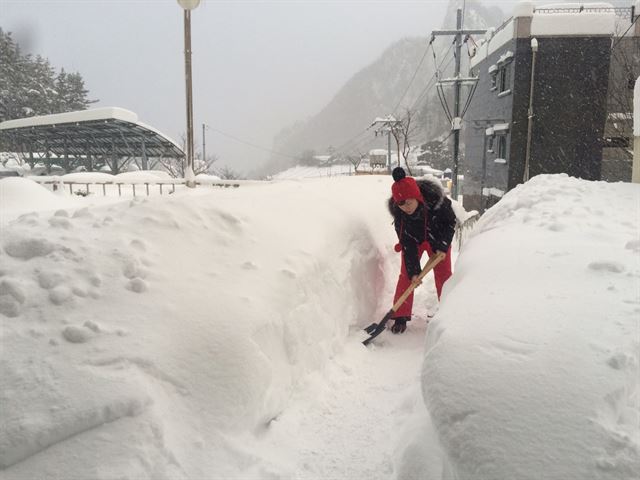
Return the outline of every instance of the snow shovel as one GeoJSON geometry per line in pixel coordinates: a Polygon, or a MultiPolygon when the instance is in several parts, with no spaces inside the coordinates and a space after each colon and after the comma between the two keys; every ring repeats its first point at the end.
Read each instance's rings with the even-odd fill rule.
{"type": "Polygon", "coordinates": [[[385,330],[386,324],[392,317],[393,314],[398,310],[413,291],[420,283],[425,276],[442,260],[446,257],[446,254],[442,252],[438,252],[431,256],[415,281],[413,281],[379,323],[373,323],[364,329],[370,336],[362,342],[364,345],[368,345],[372,340],[385,330]]]}

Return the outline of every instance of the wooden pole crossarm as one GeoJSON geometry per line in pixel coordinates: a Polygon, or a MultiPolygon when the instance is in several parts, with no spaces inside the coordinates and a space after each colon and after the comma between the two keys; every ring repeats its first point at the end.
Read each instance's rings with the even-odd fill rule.
{"type": "Polygon", "coordinates": [[[463,83],[475,83],[479,80],[478,79],[477,77],[461,77],[457,78],[447,78],[439,80],[437,83],[441,84],[450,83],[454,83],[458,82],[463,83]]]}
{"type": "Polygon", "coordinates": [[[467,34],[472,35],[476,35],[485,34],[488,30],[472,29],[463,29],[459,30],[436,30],[432,31],[432,36],[448,36],[461,34],[462,36],[467,34]]]}

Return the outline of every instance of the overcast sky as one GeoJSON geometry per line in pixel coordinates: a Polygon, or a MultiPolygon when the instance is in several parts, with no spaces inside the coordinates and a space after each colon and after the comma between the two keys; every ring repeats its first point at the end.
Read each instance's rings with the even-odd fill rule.
{"type": "MultiPolygon", "coordinates": [[[[249,143],[270,149],[273,136],[284,127],[317,113],[352,75],[375,60],[391,43],[405,36],[427,36],[433,28],[440,28],[448,0],[397,1],[349,0],[230,1],[204,0],[192,14],[194,95],[194,121],[197,145],[201,148],[203,122],[211,126],[206,135],[207,153],[216,152],[223,164],[245,173],[268,157],[269,152],[248,146],[221,134],[217,130],[249,143]]],[[[177,140],[186,129],[183,33],[182,10],[175,0],[0,0],[0,27],[12,33],[24,49],[48,58],[56,69],[81,72],[92,99],[100,99],[96,106],[117,106],[134,111],[142,122],[149,124],[177,140]]],[[[504,5],[511,1],[492,1],[504,5]]]]}

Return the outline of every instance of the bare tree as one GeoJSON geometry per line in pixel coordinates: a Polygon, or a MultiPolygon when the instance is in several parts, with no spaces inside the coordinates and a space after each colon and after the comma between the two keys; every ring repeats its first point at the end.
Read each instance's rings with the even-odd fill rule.
{"type": "Polygon", "coordinates": [[[411,110],[407,109],[403,119],[395,123],[391,130],[391,132],[396,142],[398,154],[398,166],[400,166],[400,157],[401,155],[410,176],[411,172],[408,162],[408,157],[411,150],[411,146],[417,135],[419,128],[417,124],[414,120],[414,114],[411,110]]]}
{"type": "MultiPolygon", "coordinates": [[[[213,173],[213,165],[219,158],[214,154],[207,154],[206,159],[203,159],[201,152],[196,145],[194,149],[193,169],[195,175],[206,173],[213,173]]],[[[185,156],[184,158],[161,158],[157,160],[170,175],[175,178],[184,178],[186,169],[186,164],[187,160],[185,156]]],[[[181,142],[183,150],[186,150],[186,134],[181,134],[181,142]]]]}
{"type": "Polygon", "coordinates": [[[354,171],[358,173],[358,168],[362,161],[365,156],[364,154],[360,153],[356,154],[347,156],[348,161],[354,166],[354,171]]]}
{"type": "Polygon", "coordinates": [[[220,177],[220,178],[230,180],[237,180],[242,178],[241,175],[236,172],[229,167],[228,166],[224,166],[219,168],[214,172],[220,177]]]}

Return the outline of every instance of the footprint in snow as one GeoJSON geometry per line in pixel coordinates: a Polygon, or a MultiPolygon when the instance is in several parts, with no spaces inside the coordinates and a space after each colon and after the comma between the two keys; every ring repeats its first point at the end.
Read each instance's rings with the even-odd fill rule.
{"type": "Polygon", "coordinates": [[[287,269],[282,269],[281,272],[283,275],[289,278],[293,279],[297,278],[297,277],[296,273],[291,270],[287,269]]]}
{"type": "Polygon", "coordinates": [[[636,367],[636,361],[634,357],[626,353],[618,352],[610,357],[607,361],[607,364],[612,368],[618,370],[623,370],[627,368],[632,368],[636,367]]]}
{"type": "Polygon", "coordinates": [[[62,330],[62,335],[64,339],[71,343],[85,343],[91,339],[94,335],[94,332],[90,329],[83,325],[83,326],[70,325],[66,327],[62,330]]]}
{"type": "Polygon", "coordinates": [[[39,286],[44,289],[51,289],[63,283],[66,279],[65,275],[55,271],[37,271],[37,278],[39,286]]]}
{"type": "Polygon", "coordinates": [[[73,212],[75,213],[72,216],[72,218],[86,218],[90,219],[94,218],[93,214],[90,213],[89,209],[86,207],[73,212]]]}
{"type": "Polygon", "coordinates": [[[141,264],[138,260],[133,258],[130,258],[125,260],[122,271],[124,276],[129,279],[140,278],[144,279],[147,275],[147,271],[141,264]]]}
{"type": "Polygon", "coordinates": [[[0,314],[7,316],[5,317],[13,318],[20,315],[22,305],[26,299],[26,295],[23,288],[17,281],[5,278],[0,281],[0,314]]]}
{"type": "Polygon", "coordinates": [[[65,285],[60,285],[50,290],[49,295],[49,300],[55,305],[59,306],[69,302],[73,300],[73,293],[72,289],[65,285]]]}
{"type": "Polygon", "coordinates": [[[10,318],[16,317],[20,315],[21,308],[21,304],[13,297],[9,295],[0,295],[0,314],[10,318]]]}
{"type": "Polygon", "coordinates": [[[147,249],[144,241],[140,239],[134,239],[130,241],[130,246],[136,250],[140,252],[146,252],[147,249]]]}
{"type": "Polygon", "coordinates": [[[621,264],[617,262],[611,261],[595,261],[597,262],[592,262],[587,266],[590,270],[607,272],[614,273],[622,273],[625,271],[625,267],[621,264]]]}
{"type": "Polygon", "coordinates": [[[547,226],[548,230],[555,232],[560,232],[565,230],[565,226],[563,224],[556,222],[554,222],[547,226]]]}
{"type": "Polygon", "coordinates": [[[52,217],[48,220],[48,221],[50,225],[54,228],[60,228],[68,230],[72,228],[72,225],[68,218],[64,217],[56,216],[52,217]]]}
{"type": "Polygon", "coordinates": [[[7,254],[12,257],[24,260],[29,260],[33,258],[46,256],[53,252],[56,248],[56,245],[43,238],[34,238],[14,237],[4,243],[4,249],[7,254]]]}
{"type": "Polygon", "coordinates": [[[88,291],[84,288],[83,287],[78,285],[74,285],[73,287],[72,285],[72,293],[77,296],[81,298],[86,298],[88,295],[88,291]]]}
{"type": "Polygon", "coordinates": [[[258,266],[254,263],[250,261],[247,261],[242,264],[242,268],[246,270],[258,270],[258,266]]]}
{"type": "Polygon", "coordinates": [[[101,277],[97,274],[91,274],[88,279],[91,285],[95,287],[99,287],[102,285],[102,281],[101,277]]]}
{"type": "Polygon", "coordinates": [[[39,216],[37,213],[33,212],[32,213],[24,214],[19,216],[17,220],[17,223],[29,226],[35,226],[39,225],[39,216]]]}
{"type": "Polygon", "coordinates": [[[148,290],[148,286],[147,284],[143,279],[139,278],[133,278],[127,283],[125,288],[126,288],[131,291],[137,293],[142,293],[148,290]]]}
{"type": "Polygon", "coordinates": [[[636,253],[640,253],[640,240],[631,240],[625,244],[625,249],[631,250],[632,251],[636,253]]]}

